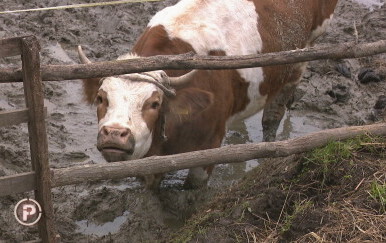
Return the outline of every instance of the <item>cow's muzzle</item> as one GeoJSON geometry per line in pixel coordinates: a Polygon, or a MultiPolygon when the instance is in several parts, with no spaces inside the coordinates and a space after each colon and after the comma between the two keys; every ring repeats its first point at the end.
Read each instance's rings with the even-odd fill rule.
{"type": "Polygon", "coordinates": [[[98,133],[97,143],[97,147],[104,157],[108,162],[112,162],[126,160],[132,155],[134,151],[135,143],[134,137],[130,129],[121,127],[111,126],[104,126],[98,133]]]}

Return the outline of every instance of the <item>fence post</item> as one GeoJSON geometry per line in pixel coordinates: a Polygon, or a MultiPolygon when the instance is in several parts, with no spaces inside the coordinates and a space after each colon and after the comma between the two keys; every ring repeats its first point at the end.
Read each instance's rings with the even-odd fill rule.
{"type": "Polygon", "coordinates": [[[35,199],[42,205],[42,216],[38,224],[39,234],[43,242],[57,242],[52,201],[51,196],[51,185],[50,170],[48,160],[48,147],[44,111],[44,94],[40,71],[40,46],[35,36],[32,36],[22,38],[22,63],[24,90],[29,117],[28,127],[29,133],[29,139],[31,154],[32,168],[35,172],[36,178],[36,182],[35,199]]]}

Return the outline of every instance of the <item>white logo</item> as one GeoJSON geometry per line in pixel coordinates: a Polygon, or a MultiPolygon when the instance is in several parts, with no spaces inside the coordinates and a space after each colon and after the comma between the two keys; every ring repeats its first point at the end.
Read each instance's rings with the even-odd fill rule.
{"type": "Polygon", "coordinates": [[[15,217],[18,222],[23,225],[27,226],[31,226],[35,224],[40,220],[42,213],[41,207],[39,203],[37,201],[27,198],[29,199],[23,199],[16,204],[14,211],[15,217]]]}

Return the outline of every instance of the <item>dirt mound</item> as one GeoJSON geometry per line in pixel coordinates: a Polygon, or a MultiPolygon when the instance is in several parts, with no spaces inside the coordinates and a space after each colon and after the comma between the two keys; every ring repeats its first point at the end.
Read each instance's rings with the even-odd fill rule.
{"type": "Polygon", "coordinates": [[[383,242],[386,238],[386,139],[363,136],[358,138],[344,142],[333,142],[323,148],[317,149],[310,153],[279,159],[265,160],[262,165],[251,172],[238,184],[215,198],[211,204],[194,217],[177,233],[175,237],[168,240],[175,242],[293,242],[348,242],[383,242]]]}

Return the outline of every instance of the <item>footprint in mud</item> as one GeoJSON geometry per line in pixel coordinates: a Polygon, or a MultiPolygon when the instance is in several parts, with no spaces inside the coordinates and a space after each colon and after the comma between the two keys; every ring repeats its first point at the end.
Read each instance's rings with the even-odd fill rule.
{"type": "Polygon", "coordinates": [[[381,76],[373,70],[368,68],[365,68],[361,69],[358,75],[358,79],[360,83],[365,84],[372,82],[380,82],[381,80],[381,76]]]}
{"type": "Polygon", "coordinates": [[[341,74],[345,77],[351,79],[351,70],[349,66],[347,64],[343,63],[340,63],[335,66],[335,70],[341,74]]]}
{"type": "Polygon", "coordinates": [[[350,88],[342,84],[336,84],[338,85],[333,85],[331,90],[329,90],[325,93],[327,94],[331,97],[334,98],[336,103],[343,103],[347,101],[349,99],[350,95],[350,88]]]}
{"type": "Polygon", "coordinates": [[[383,95],[379,96],[373,108],[373,110],[369,116],[369,120],[374,121],[379,121],[386,120],[386,95],[383,95]]]}

